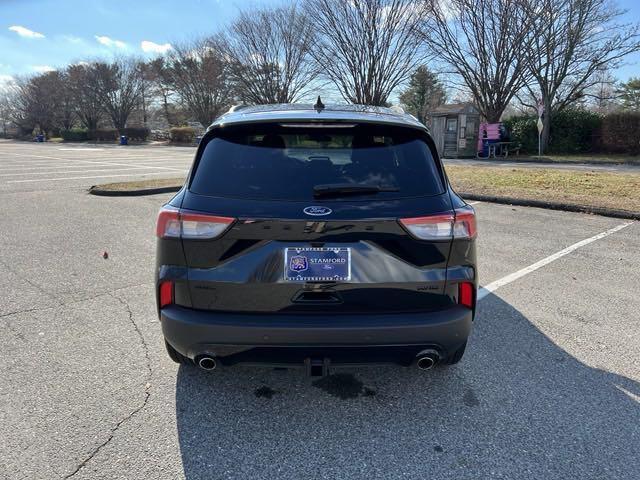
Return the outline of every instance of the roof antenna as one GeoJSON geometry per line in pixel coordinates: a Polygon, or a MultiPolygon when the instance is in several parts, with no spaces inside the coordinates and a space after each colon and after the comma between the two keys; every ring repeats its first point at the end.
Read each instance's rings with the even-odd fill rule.
{"type": "Polygon", "coordinates": [[[325,110],[325,105],[322,103],[320,95],[319,94],[316,104],[312,107],[318,111],[319,114],[324,108],[325,110]]]}

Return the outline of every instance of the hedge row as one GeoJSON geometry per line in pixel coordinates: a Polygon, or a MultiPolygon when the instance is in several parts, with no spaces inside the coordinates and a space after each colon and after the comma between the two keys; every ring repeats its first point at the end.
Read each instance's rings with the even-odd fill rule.
{"type": "Polygon", "coordinates": [[[636,155],[640,154],[640,113],[625,112],[627,113],[620,113],[610,114],[604,117],[601,127],[596,138],[596,147],[607,152],[616,153],[620,153],[636,155]]]}
{"type": "Polygon", "coordinates": [[[195,141],[196,132],[194,128],[190,127],[174,127],[170,129],[170,137],[172,142],[181,143],[191,143],[195,141]]]}
{"type": "MultiPolygon", "coordinates": [[[[546,153],[561,154],[572,154],[585,153],[594,151],[594,138],[601,126],[603,117],[598,114],[584,110],[574,109],[568,109],[554,115],[551,120],[549,147],[546,153]]],[[[538,143],[537,116],[521,116],[508,119],[503,123],[511,133],[511,140],[522,144],[522,149],[529,153],[537,153],[538,143]]]]}
{"type": "Polygon", "coordinates": [[[138,127],[130,127],[122,130],[120,133],[114,129],[101,129],[89,131],[86,129],[82,129],[76,128],[68,130],[62,130],[60,133],[62,137],[65,141],[85,141],[89,140],[102,141],[113,141],[117,140],[120,134],[125,135],[131,140],[146,141],[150,135],[150,131],[148,128],[138,127]]]}
{"type": "MultiPolygon", "coordinates": [[[[619,153],[633,155],[640,155],[640,113],[628,112],[603,115],[579,109],[568,109],[556,114],[552,117],[550,133],[549,146],[546,153],[555,154],[574,154],[594,152],[619,153]]],[[[521,143],[523,152],[536,154],[538,146],[537,116],[519,116],[503,121],[511,135],[511,141],[521,143]]]]}
{"type": "Polygon", "coordinates": [[[60,133],[61,137],[66,141],[84,141],[88,140],[88,134],[87,130],[83,129],[74,129],[76,128],[68,130],[61,130],[60,133]]]}

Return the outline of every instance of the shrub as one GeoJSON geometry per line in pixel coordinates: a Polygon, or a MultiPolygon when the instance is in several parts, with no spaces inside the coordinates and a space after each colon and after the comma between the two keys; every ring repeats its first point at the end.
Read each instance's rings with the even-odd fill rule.
{"type": "Polygon", "coordinates": [[[604,117],[599,132],[599,145],[605,151],[613,153],[622,153],[636,155],[640,154],[640,112],[622,112],[609,114],[604,117]]]}
{"type": "Polygon", "coordinates": [[[89,139],[99,141],[110,141],[118,139],[118,134],[117,130],[113,129],[98,129],[89,132],[89,139]]]}
{"type": "Polygon", "coordinates": [[[538,146],[537,117],[533,116],[524,116],[513,117],[503,122],[505,127],[511,133],[510,138],[512,142],[520,143],[522,147],[522,151],[529,153],[538,151],[538,146]]]}
{"type": "Polygon", "coordinates": [[[196,133],[194,128],[186,126],[184,127],[174,127],[170,129],[170,137],[172,142],[187,143],[191,143],[194,141],[196,133]]]}
{"type": "Polygon", "coordinates": [[[145,127],[129,127],[125,128],[121,131],[121,135],[127,136],[130,140],[145,141],[147,140],[150,134],[150,130],[145,127]]]}
{"type": "Polygon", "coordinates": [[[60,134],[64,141],[85,141],[89,139],[89,135],[87,129],[77,128],[73,128],[68,130],[60,130],[60,134]]]}
{"type": "Polygon", "coordinates": [[[552,118],[549,147],[550,153],[586,153],[594,150],[594,137],[602,122],[602,116],[596,113],[580,109],[566,109],[554,115],[552,118]]]}
{"type": "MultiPolygon", "coordinates": [[[[587,153],[594,150],[594,138],[602,123],[602,117],[598,114],[581,109],[567,109],[553,115],[551,122],[549,145],[546,153],[565,154],[587,153]]],[[[510,130],[512,141],[521,143],[523,150],[529,153],[537,153],[538,145],[537,116],[520,116],[508,119],[504,122],[506,127],[510,130]]]]}

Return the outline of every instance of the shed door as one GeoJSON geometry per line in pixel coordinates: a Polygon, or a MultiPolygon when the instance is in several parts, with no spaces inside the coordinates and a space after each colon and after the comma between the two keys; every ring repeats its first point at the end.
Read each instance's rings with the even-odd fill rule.
{"type": "Polygon", "coordinates": [[[446,118],[444,133],[444,157],[449,158],[457,156],[458,126],[458,116],[450,116],[446,118]]]}
{"type": "Polygon", "coordinates": [[[439,156],[442,157],[444,154],[444,141],[445,121],[445,117],[439,116],[441,117],[433,117],[432,120],[431,133],[439,156]]]}

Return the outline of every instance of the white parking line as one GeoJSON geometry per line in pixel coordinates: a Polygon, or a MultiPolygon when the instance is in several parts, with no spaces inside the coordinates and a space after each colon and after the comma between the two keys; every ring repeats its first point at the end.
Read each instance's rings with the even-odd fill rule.
{"type": "Polygon", "coordinates": [[[635,222],[626,222],[601,233],[576,243],[531,265],[499,279],[479,289],[477,299],[480,300],[499,288],[512,282],[544,266],[549,264],[558,259],[580,248],[598,240],[604,238],[633,224],[635,222]]]}
{"type": "Polygon", "coordinates": [[[18,164],[14,165],[6,164],[0,164],[0,171],[15,170],[34,170],[46,168],[77,168],[77,163],[60,164],[60,163],[49,162],[45,164],[34,163],[36,164],[18,164]]]}
{"type": "Polygon", "coordinates": [[[103,151],[104,149],[105,148],[95,147],[75,147],[71,148],[58,148],[58,150],[63,151],[103,151]]]}
{"type": "MultiPolygon", "coordinates": [[[[74,159],[72,162],[76,163],[94,165],[114,166],[127,167],[135,166],[137,164],[135,162],[129,163],[122,163],[106,162],[86,160],[74,159]]],[[[146,168],[148,168],[164,170],[181,172],[185,171],[182,169],[163,166],[150,166],[146,168]]],[[[56,157],[44,157],[47,158],[56,159],[62,161],[70,161],[56,157]]]]}
{"type": "Polygon", "coordinates": [[[102,169],[69,170],[61,171],[33,172],[11,173],[4,173],[0,174],[0,177],[15,176],[23,176],[44,175],[67,174],[85,173],[106,172],[118,172],[134,170],[149,169],[149,168],[154,169],[154,167],[137,166],[139,167],[122,168],[102,169]]]}
{"type": "MultiPolygon", "coordinates": [[[[67,157],[58,157],[47,155],[21,154],[17,153],[11,153],[12,156],[43,159],[47,160],[68,161],[79,161],[82,159],[78,159],[67,157]]],[[[124,160],[128,159],[145,158],[149,157],[145,155],[141,155],[139,156],[128,156],[120,157],[116,156],[92,157],[98,159],[124,160]]]]}
{"type": "MultiPolygon", "coordinates": [[[[17,183],[40,182],[46,182],[68,180],[100,178],[123,177],[131,177],[137,174],[116,174],[114,175],[106,175],[86,176],[72,177],[54,178],[18,180],[11,180],[5,183],[17,183]]],[[[154,175],[167,175],[167,172],[157,172],[155,173],[141,173],[140,176],[144,177],[154,175]]],[[[184,173],[186,174],[186,170],[184,173]]]]}
{"type": "Polygon", "coordinates": [[[120,163],[104,162],[84,161],[85,160],[63,165],[55,164],[51,164],[32,166],[19,167],[17,166],[0,166],[0,173],[4,173],[23,172],[28,173],[32,171],[44,170],[84,168],[85,166],[89,168],[92,166],[100,167],[113,165],[117,166],[138,167],[163,169],[168,168],[187,168],[191,165],[185,161],[182,165],[175,162],[167,164],[162,164],[142,162],[120,163]]]}
{"type": "MultiPolygon", "coordinates": [[[[0,163],[0,171],[6,170],[27,169],[50,168],[60,168],[72,166],[78,167],[77,162],[86,163],[84,162],[101,163],[103,159],[95,159],[88,159],[66,160],[57,162],[53,161],[43,161],[12,163],[0,163]]],[[[155,160],[142,159],[127,163],[131,165],[152,165],[191,164],[192,160],[163,159],[155,160]]],[[[127,159],[107,159],[110,160],[129,160],[127,159]]]]}

